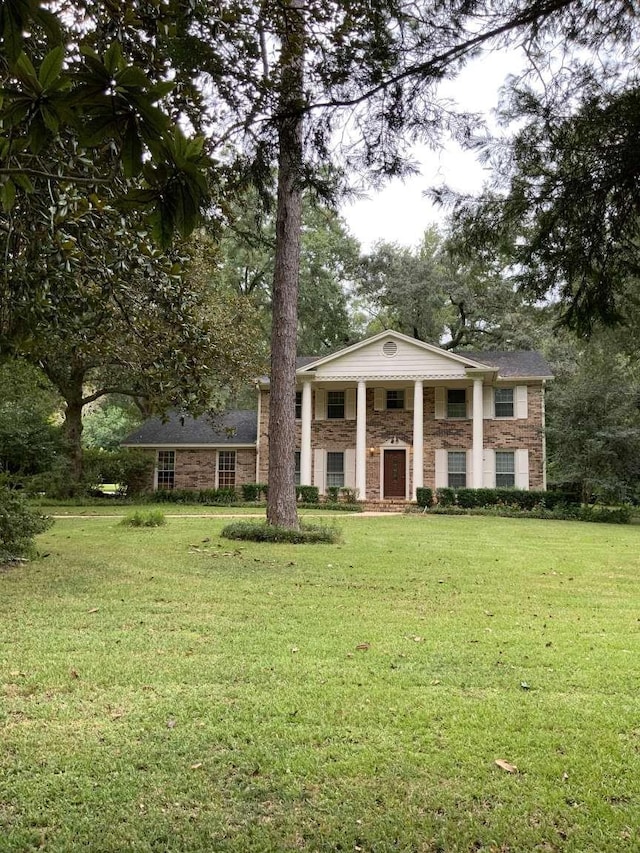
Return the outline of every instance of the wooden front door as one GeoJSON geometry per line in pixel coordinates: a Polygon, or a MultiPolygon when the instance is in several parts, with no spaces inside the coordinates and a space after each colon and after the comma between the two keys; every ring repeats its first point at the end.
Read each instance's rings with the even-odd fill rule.
{"type": "Polygon", "coordinates": [[[384,450],[384,489],[383,493],[385,498],[406,498],[406,450],[384,450]]]}

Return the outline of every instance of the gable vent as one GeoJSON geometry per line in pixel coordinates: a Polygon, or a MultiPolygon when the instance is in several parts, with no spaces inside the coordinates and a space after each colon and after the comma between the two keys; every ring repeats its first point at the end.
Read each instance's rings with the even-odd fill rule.
{"type": "Polygon", "coordinates": [[[396,342],[392,340],[387,340],[383,345],[382,350],[384,355],[388,357],[392,357],[397,354],[398,348],[396,342]]]}

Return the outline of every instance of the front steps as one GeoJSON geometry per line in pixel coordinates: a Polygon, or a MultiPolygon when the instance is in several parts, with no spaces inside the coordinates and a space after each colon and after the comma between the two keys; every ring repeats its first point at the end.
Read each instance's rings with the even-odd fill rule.
{"type": "Polygon", "coordinates": [[[410,501],[399,499],[384,499],[375,501],[371,500],[361,502],[364,511],[392,513],[402,513],[411,505],[410,501]]]}

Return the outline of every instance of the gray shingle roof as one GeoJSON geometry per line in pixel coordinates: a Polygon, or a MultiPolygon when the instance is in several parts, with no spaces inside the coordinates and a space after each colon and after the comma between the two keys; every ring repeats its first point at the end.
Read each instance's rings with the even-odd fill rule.
{"type": "Polygon", "coordinates": [[[457,355],[497,368],[500,377],[519,377],[523,378],[532,377],[540,378],[553,376],[552,370],[539,352],[535,351],[517,351],[513,352],[483,351],[478,352],[466,351],[457,351],[457,355]]]}
{"type": "Polygon", "coordinates": [[[154,446],[207,445],[211,446],[238,445],[255,445],[257,436],[257,410],[233,410],[215,415],[206,415],[196,418],[176,412],[171,412],[165,422],[158,418],[152,418],[146,421],[123,441],[122,445],[145,446],[154,446]]]}

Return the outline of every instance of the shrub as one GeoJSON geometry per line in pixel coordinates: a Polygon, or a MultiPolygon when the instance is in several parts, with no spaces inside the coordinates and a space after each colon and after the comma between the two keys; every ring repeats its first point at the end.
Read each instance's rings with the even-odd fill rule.
{"type": "Polygon", "coordinates": [[[137,511],[126,516],[121,520],[120,524],[125,526],[140,527],[156,527],[164,525],[166,521],[164,513],[159,510],[145,511],[147,512],[137,511]]]}
{"type": "Polygon", "coordinates": [[[337,503],[339,494],[341,488],[337,486],[331,486],[327,488],[327,502],[337,503]]]}
{"type": "Polygon", "coordinates": [[[4,488],[0,488],[0,564],[16,558],[30,556],[34,551],[34,537],[48,529],[54,521],[36,513],[28,507],[22,496],[15,492],[4,488]]]}
{"type": "Polygon", "coordinates": [[[317,486],[301,485],[296,487],[296,496],[299,501],[305,504],[319,504],[319,490],[317,486]]]}
{"type": "Polygon", "coordinates": [[[442,487],[437,489],[436,494],[437,503],[441,506],[453,506],[455,503],[455,490],[447,487],[442,487]]]}
{"type": "Polygon", "coordinates": [[[416,489],[416,497],[418,506],[425,507],[431,507],[433,503],[433,493],[432,489],[425,487],[421,487],[416,489]]]}
{"type": "Polygon", "coordinates": [[[340,494],[343,498],[346,503],[352,504],[356,503],[357,499],[357,490],[353,488],[348,487],[344,487],[340,489],[340,494]]]}
{"type": "Polygon", "coordinates": [[[321,543],[335,544],[341,540],[340,530],[332,526],[323,525],[301,524],[299,530],[280,527],[263,522],[239,521],[225,526],[220,535],[226,539],[263,542],[300,544],[321,543]]]}
{"type": "Polygon", "coordinates": [[[241,488],[243,500],[247,502],[255,502],[259,501],[262,495],[266,496],[266,490],[267,488],[265,484],[257,483],[252,483],[250,484],[244,484],[241,488]]]}

